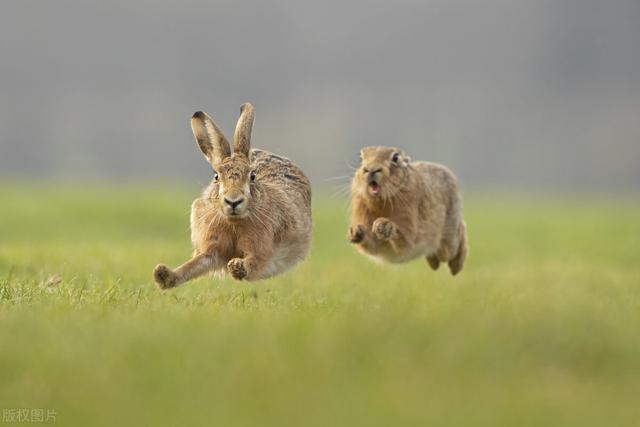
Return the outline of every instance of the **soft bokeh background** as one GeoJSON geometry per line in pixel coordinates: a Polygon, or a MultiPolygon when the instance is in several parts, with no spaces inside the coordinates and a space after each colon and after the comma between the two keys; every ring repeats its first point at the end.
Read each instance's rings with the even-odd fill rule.
{"type": "Polygon", "coordinates": [[[317,187],[332,186],[330,178],[347,174],[361,145],[399,145],[414,157],[444,162],[458,173],[466,188],[551,191],[637,192],[640,174],[640,3],[636,0],[539,0],[323,1],[119,1],[100,2],[23,0],[4,2],[0,8],[0,178],[31,179],[157,181],[205,184],[210,174],[193,141],[189,127],[190,114],[205,108],[231,137],[240,104],[250,99],[257,109],[254,145],[288,156],[305,168],[317,187]]]}

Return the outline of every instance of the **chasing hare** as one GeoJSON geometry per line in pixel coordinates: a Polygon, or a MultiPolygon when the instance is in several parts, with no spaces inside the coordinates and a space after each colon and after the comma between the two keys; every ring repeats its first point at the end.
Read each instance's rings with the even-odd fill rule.
{"type": "Polygon", "coordinates": [[[443,165],[421,161],[412,162],[400,149],[385,147],[367,147],[361,150],[361,163],[352,180],[352,222],[347,237],[360,251],[376,260],[393,263],[402,263],[423,255],[435,271],[443,261],[448,264],[453,276],[462,270],[467,253],[466,227],[462,217],[462,202],[457,180],[453,173],[443,165]]]}
{"type": "Polygon", "coordinates": [[[302,171],[288,159],[262,150],[250,149],[250,142],[255,110],[250,103],[241,106],[241,114],[234,133],[234,154],[221,131],[206,113],[199,111],[192,116],[191,125],[196,140],[202,152],[214,169],[212,181],[199,198],[193,202],[191,210],[191,239],[195,250],[192,258],[174,270],[161,264],[154,269],[154,278],[161,289],[168,289],[210,272],[222,273],[227,272],[235,279],[256,280],[270,277],[289,269],[306,256],[309,248],[311,236],[311,191],[309,181],[302,171]]]}

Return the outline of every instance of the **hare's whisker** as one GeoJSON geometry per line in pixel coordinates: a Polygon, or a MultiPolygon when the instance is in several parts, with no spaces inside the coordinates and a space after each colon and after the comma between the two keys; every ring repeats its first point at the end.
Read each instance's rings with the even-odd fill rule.
{"type": "Polygon", "coordinates": [[[355,167],[348,162],[347,158],[343,158],[344,164],[353,171],[357,170],[357,167],[355,167]]]}
{"type": "Polygon", "coordinates": [[[349,176],[335,176],[337,177],[332,177],[325,179],[325,181],[329,181],[344,180],[350,179],[353,177],[349,176]]]}

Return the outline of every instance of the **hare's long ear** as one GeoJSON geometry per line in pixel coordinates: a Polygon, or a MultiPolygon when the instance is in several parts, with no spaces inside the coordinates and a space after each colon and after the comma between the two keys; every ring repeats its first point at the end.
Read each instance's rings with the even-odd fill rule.
{"type": "Polygon", "coordinates": [[[231,155],[230,146],[227,140],[220,130],[209,116],[204,111],[198,111],[192,116],[191,123],[192,130],[201,151],[212,165],[218,164],[231,155]]]}
{"type": "Polygon", "coordinates": [[[245,155],[247,158],[249,157],[251,136],[254,119],[254,111],[253,106],[249,103],[244,103],[240,108],[241,113],[236,126],[234,137],[234,152],[245,155]]]}

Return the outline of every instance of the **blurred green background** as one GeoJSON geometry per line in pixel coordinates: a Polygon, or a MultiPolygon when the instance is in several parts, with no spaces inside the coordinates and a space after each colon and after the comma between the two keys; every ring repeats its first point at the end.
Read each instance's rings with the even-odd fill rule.
{"type": "Polygon", "coordinates": [[[0,401],[2,408],[53,408],[59,425],[482,425],[562,425],[637,425],[640,381],[640,267],[635,258],[640,252],[640,202],[627,199],[528,197],[480,194],[467,197],[465,212],[472,252],[462,275],[452,278],[445,269],[433,273],[422,259],[403,266],[380,267],[355,252],[344,240],[348,220],[346,200],[320,194],[314,201],[314,237],[310,257],[291,272],[266,281],[249,284],[206,277],[164,294],[156,290],[150,273],[157,262],[177,265],[189,256],[188,207],[196,191],[137,186],[124,189],[105,186],[80,187],[33,184],[0,186],[3,204],[0,214],[0,401]]]}

